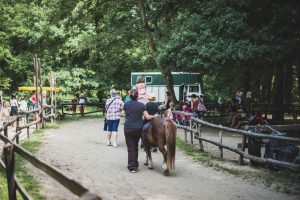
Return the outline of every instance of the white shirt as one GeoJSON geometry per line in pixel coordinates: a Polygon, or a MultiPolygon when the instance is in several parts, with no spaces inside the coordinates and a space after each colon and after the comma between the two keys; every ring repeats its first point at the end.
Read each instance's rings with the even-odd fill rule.
{"type": "Polygon", "coordinates": [[[19,101],[20,106],[20,110],[23,111],[27,111],[28,110],[27,106],[27,102],[24,100],[20,100],[22,101],[19,101]]]}
{"type": "Polygon", "coordinates": [[[18,106],[18,104],[17,99],[11,99],[10,101],[10,105],[13,106],[18,106]]]}

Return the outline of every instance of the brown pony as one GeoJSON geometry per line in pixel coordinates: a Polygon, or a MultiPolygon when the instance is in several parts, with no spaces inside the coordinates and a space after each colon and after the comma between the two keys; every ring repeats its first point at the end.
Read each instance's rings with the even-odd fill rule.
{"type": "Polygon", "coordinates": [[[169,171],[174,168],[175,161],[176,141],[176,134],[177,130],[176,126],[173,121],[167,118],[161,117],[155,118],[152,122],[151,126],[143,133],[142,138],[145,146],[144,148],[146,152],[146,159],[144,165],[148,165],[149,169],[153,169],[153,165],[150,148],[153,147],[158,147],[159,151],[163,154],[164,161],[163,163],[164,175],[168,176],[169,175],[169,171]],[[166,144],[166,148],[165,150],[165,146],[166,144]]]}

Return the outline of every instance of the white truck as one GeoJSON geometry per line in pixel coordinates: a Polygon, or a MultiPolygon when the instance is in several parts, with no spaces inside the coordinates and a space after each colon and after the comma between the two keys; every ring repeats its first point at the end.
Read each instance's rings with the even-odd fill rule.
{"type": "MultiPolygon", "coordinates": [[[[203,93],[202,92],[200,84],[201,77],[200,73],[180,72],[172,72],[173,81],[174,85],[174,89],[175,95],[177,100],[183,102],[185,98],[190,101],[193,94],[194,94],[198,96],[203,93]]],[[[139,77],[143,77],[146,85],[147,85],[147,94],[152,93],[156,94],[156,101],[159,102],[164,102],[165,96],[167,89],[164,79],[161,73],[162,72],[132,72],[131,75],[131,85],[133,88],[136,84],[137,80],[139,77]]]]}

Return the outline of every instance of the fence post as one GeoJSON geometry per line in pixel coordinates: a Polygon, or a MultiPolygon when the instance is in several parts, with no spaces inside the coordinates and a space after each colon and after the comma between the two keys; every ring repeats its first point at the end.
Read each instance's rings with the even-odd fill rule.
{"type": "MultiPolygon", "coordinates": [[[[193,144],[193,132],[191,130],[190,132],[191,144],[193,144]]],[[[190,129],[192,129],[192,120],[190,118],[190,129]]]]}
{"type": "Polygon", "coordinates": [[[45,121],[46,121],[44,117],[45,117],[45,110],[43,107],[41,111],[41,116],[42,128],[45,128],[45,121]]]}
{"type": "MultiPolygon", "coordinates": [[[[29,121],[29,114],[26,114],[26,125],[28,125],[29,121]]],[[[29,128],[30,127],[27,127],[27,137],[28,139],[30,135],[29,128]]]]}
{"type": "MultiPolygon", "coordinates": [[[[222,145],[223,130],[219,130],[219,141],[222,145]]],[[[223,160],[223,149],[220,145],[219,150],[220,152],[220,156],[223,160]]]]}
{"type": "MultiPolygon", "coordinates": [[[[187,143],[187,131],[188,130],[184,129],[184,135],[185,143],[187,143]]],[[[188,124],[187,118],[185,115],[184,118],[184,124],[182,125],[187,126],[188,124]]]]}
{"type": "Polygon", "coordinates": [[[292,111],[293,119],[294,123],[297,123],[297,114],[295,106],[293,106],[292,111]]]}
{"type": "MultiPolygon", "coordinates": [[[[247,136],[243,136],[241,147],[241,149],[244,153],[245,152],[246,144],[247,136]]],[[[244,156],[240,155],[239,162],[240,165],[243,165],[243,157],[244,156]]]]}
{"type": "Polygon", "coordinates": [[[19,136],[18,132],[19,124],[19,118],[17,115],[16,124],[16,135],[17,133],[16,139],[16,143],[19,144],[19,136]]]}
{"type": "MultiPolygon", "coordinates": [[[[54,109],[52,103],[51,105],[51,115],[55,114],[54,113],[54,109]]],[[[51,116],[51,123],[53,126],[54,122],[54,116],[51,116]]]]}
{"type": "MultiPolygon", "coordinates": [[[[8,132],[7,128],[8,130],[7,126],[4,130],[4,134],[7,138],[8,136],[8,132]]],[[[7,123],[3,124],[6,125],[6,124],[7,123]]]]}
{"type": "Polygon", "coordinates": [[[64,108],[63,110],[64,106],[62,103],[61,107],[62,105],[61,109],[62,113],[61,113],[63,117],[64,115],[64,108]]]}
{"type": "MultiPolygon", "coordinates": [[[[201,128],[202,124],[197,124],[197,130],[198,136],[199,138],[202,137],[201,128]]],[[[204,147],[201,139],[199,139],[198,138],[200,150],[204,150],[204,147]]]]}
{"type": "Polygon", "coordinates": [[[187,131],[188,130],[184,129],[185,141],[186,144],[187,142],[187,131]]]}
{"type": "MultiPolygon", "coordinates": [[[[39,116],[38,111],[34,113],[36,121],[37,120],[39,120],[39,116]]],[[[37,132],[39,129],[39,125],[38,124],[40,123],[36,123],[36,128],[37,132]]]]}
{"type": "Polygon", "coordinates": [[[16,200],[16,183],[14,177],[14,155],[13,144],[6,144],[4,148],[4,159],[6,167],[6,173],[8,190],[8,194],[9,200],[16,200]]]}

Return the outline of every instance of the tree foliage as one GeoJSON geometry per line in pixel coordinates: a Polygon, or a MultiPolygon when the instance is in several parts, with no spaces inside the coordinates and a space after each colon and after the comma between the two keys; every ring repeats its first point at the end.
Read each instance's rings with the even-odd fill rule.
{"type": "MultiPolygon", "coordinates": [[[[276,0],[209,0],[184,1],[164,0],[153,0],[143,1],[150,31],[157,48],[157,60],[153,59],[145,36],[144,29],[136,1],[130,0],[56,0],[50,1],[40,0],[0,1],[0,87],[8,92],[14,92],[18,86],[33,84],[34,70],[32,60],[36,53],[41,59],[43,76],[48,77],[51,71],[57,72],[61,86],[65,88],[66,93],[73,93],[86,92],[102,94],[112,87],[127,90],[130,86],[130,75],[131,71],[158,70],[159,66],[166,70],[199,72],[203,73],[204,90],[207,95],[212,97],[218,94],[228,97],[232,95],[235,90],[253,91],[260,100],[266,102],[276,102],[278,95],[282,94],[284,102],[296,102],[299,98],[300,63],[299,58],[300,47],[299,30],[300,25],[299,8],[299,2],[291,0],[284,1],[276,0]],[[282,83],[277,84],[275,80],[280,80],[280,74],[275,72],[282,68],[282,83]],[[278,91],[282,87],[289,88],[289,92],[278,91]]],[[[46,78],[44,84],[48,84],[46,78]]]]}

